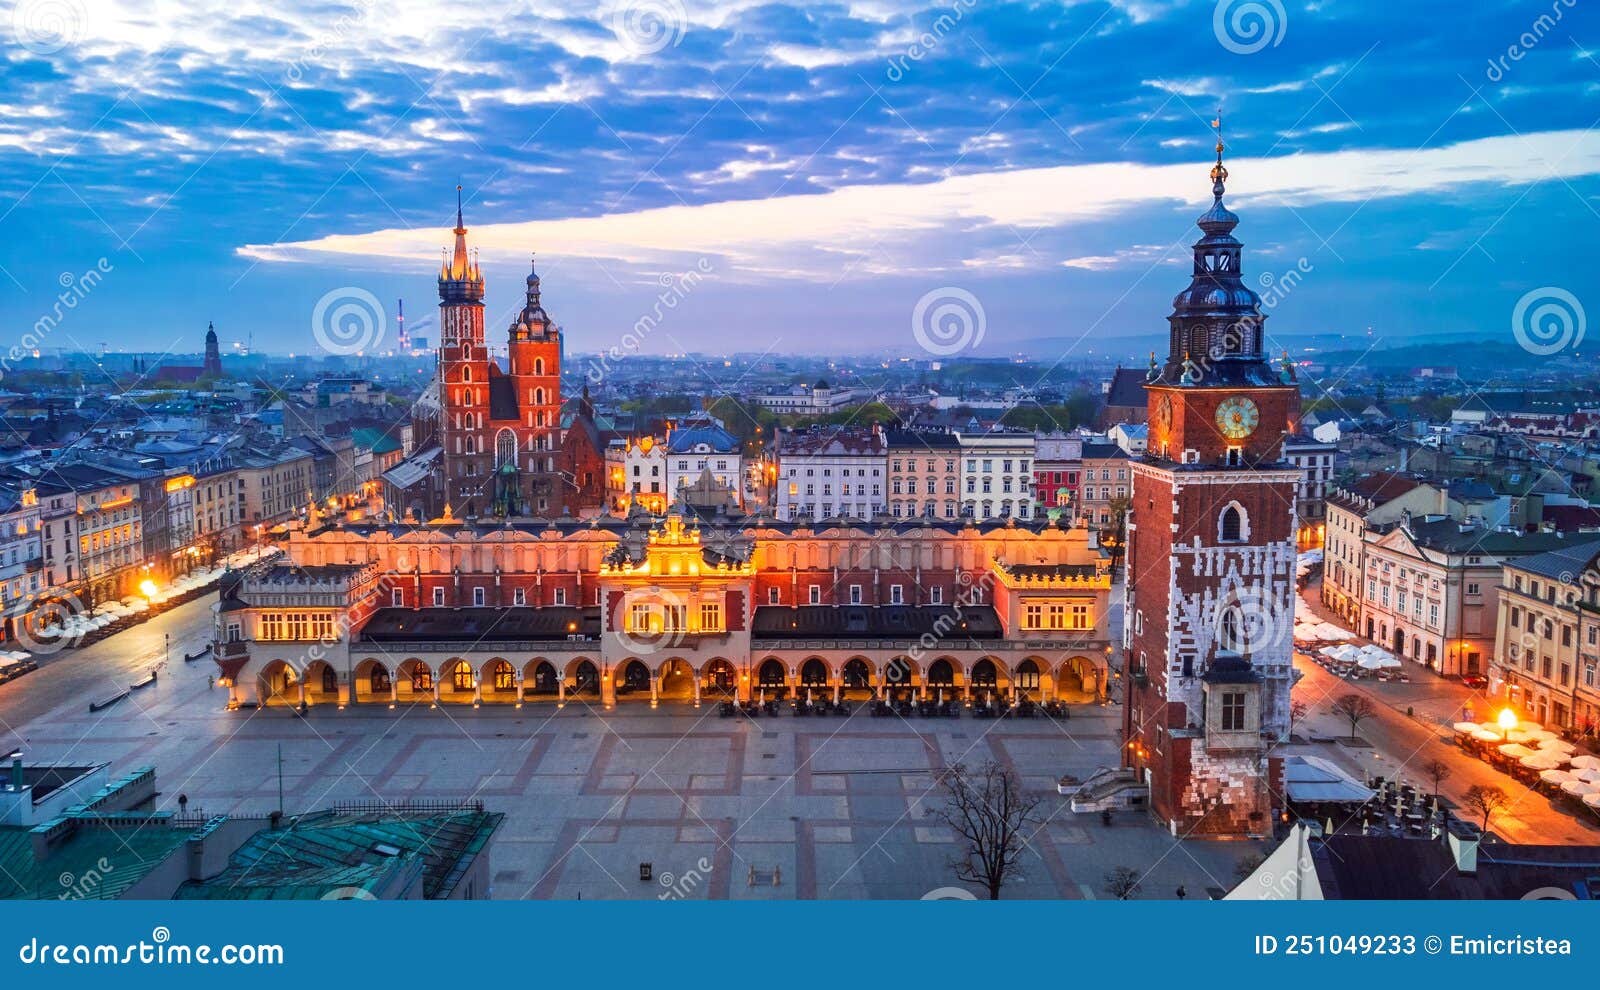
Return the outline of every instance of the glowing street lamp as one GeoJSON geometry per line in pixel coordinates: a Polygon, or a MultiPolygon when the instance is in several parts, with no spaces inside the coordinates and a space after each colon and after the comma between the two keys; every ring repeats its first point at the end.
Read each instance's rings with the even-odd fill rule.
{"type": "Polygon", "coordinates": [[[148,600],[153,599],[159,588],[152,579],[147,579],[142,580],[139,586],[140,593],[145,596],[148,600]]]}
{"type": "Polygon", "coordinates": [[[1497,724],[1502,730],[1503,736],[1503,740],[1507,740],[1510,731],[1518,727],[1519,721],[1515,713],[1509,707],[1501,710],[1497,718],[1497,724]]]}

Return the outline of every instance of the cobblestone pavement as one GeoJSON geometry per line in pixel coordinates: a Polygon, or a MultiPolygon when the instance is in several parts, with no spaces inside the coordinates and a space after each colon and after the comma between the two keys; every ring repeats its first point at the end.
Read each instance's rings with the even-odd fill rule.
{"type": "Polygon", "coordinates": [[[1067,721],[875,718],[719,718],[714,709],[622,703],[615,711],[533,704],[523,708],[315,709],[304,719],[285,709],[227,713],[222,688],[207,689],[210,661],[181,662],[210,620],[198,602],[166,628],[152,624],[69,654],[0,690],[0,714],[9,712],[5,740],[34,762],[110,761],[115,771],[155,765],[162,808],[173,809],[181,792],[194,813],[264,813],[277,807],[280,747],[285,805],[290,812],[346,801],[456,800],[475,797],[508,816],[493,851],[493,896],[500,898],[917,898],[956,884],[948,864],[957,847],[928,811],[942,802],[929,771],[946,763],[997,760],[1015,767],[1029,789],[1042,793],[1045,825],[1030,837],[1021,879],[1004,889],[1006,898],[1102,898],[1106,870],[1127,865],[1144,875],[1142,898],[1170,898],[1181,885],[1193,899],[1234,882],[1234,865],[1257,844],[1177,841],[1144,816],[1124,815],[1111,827],[1072,813],[1054,787],[1060,774],[1083,776],[1117,758],[1117,709],[1077,706],[1067,721]],[[169,630],[175,655],[156,684],[97,714],[87,703],[144,671],[169,630]],[[640,881],[639,863],[652,863],[653,880],[640,881]],[[57,678],[77,687],[63,695],[57,678]]]}

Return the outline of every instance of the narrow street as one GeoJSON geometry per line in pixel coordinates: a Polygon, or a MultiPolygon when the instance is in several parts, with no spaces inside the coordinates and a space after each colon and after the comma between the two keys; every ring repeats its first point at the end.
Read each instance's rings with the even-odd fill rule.
{"type": "MultiPolygon", "coordinates": [[[[1295,689],[1295,698],[1310,706],[1306,717],[1294,728],[1297,737],[1345,740],[1350,734],[1349,721],[1331,710],[1338,698],[1354,692],[1374,701],[1377,714],[1361,722],[1356,736],[1368,745],[1326,741],[1310,744],[1312,753],[1333,760],[1363,778],[1371,774],[1405,780],[1430,791],[1433,783],[1419,769],[1436,757],[1452,768],[1439,790],[1459,807],[1466,790],[1475,785],[1500,787],[1510,798],[1510,806],[1495,816],[1489,828],[1507,840],[1522,843],[1592,844],[1600,841],[1600,816],[1581,817],[1555,807],[1550,798],[1461,750],[1454,743],[1452,724],[1466,717],[1482,720],[1494,714],[1484,694],[1453,679],[1441,678],[1420,665],[1406,661],[1410,683],[1341,679],[1297,652],[1296,667],[1303,675],[1295,689]]],[[[1316,600],[1317,588],[1313,584],[1301,597],[1299,607],[1322,618],[1329,618],[1316,600]]]]}

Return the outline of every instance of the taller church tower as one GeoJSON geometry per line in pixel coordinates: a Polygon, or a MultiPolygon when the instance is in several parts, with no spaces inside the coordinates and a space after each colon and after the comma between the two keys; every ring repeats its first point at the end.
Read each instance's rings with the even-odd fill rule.
{"type": "Polygon", "coordinates": [[[1174,299],[1167,360],[1151,363],[1146,385],[1149,414],[1149,453],[1133,465],[1125,610],[1127,653],[1123,760],[1149,783],[1154,812],[1178,835],[1239,836],[1269,834],[1279,801],[1282,762],[1272,749],[1288,736],[1292,670],[1297,470],[1283,460],[1283,440],[1299,410],[1299,390],[1290,367],[1274,370],[1264,356],[1261,299],[1241,279],[1241,244],[1232,234],[1240,219],[1223,202],[1226,178],[1219,121],[1212,207],[1197,221],[1204,235],[1195,245],[1191,284],[1174,299]]]}
{"type": "Polygon", "coordinates": [[[458,186],[458,209],[453,252],[445,257],[438,276],[440,337],[436,378],[441,416],[440,430],[445,501],[459,516],[471,515],[485,510],[493,496],[494,481],[489,443],[489,357],[484,334],[484,283],[477,260],[469,254],[458,186]]]}

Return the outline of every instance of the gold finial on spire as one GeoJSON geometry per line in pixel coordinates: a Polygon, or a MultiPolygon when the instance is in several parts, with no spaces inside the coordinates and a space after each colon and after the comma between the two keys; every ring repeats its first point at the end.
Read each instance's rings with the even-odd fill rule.
{"type": "Polygon", "coordinates": [[[1216,152],[1217,156],[1216,163],[1210,173],[1214,186],[1214,192],[1219,197],[1222,193],[1222,187],[1228,176],[1228,171],[1224,164],[1224,156],[1225,146],[1222,133],[1223,119],[1220,107],[1216,118],[1210,123],[1217,134],[1216,152]]]}

